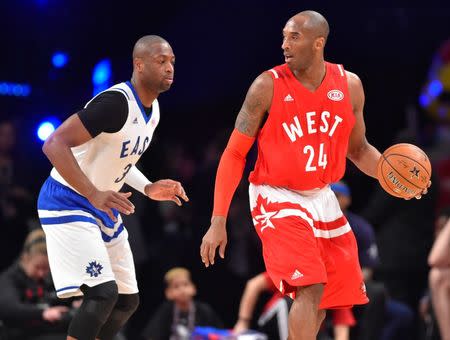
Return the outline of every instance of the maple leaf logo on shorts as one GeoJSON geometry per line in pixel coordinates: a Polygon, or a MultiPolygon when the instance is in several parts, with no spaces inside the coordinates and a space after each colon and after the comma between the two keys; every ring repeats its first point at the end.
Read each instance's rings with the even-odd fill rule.
{"type": "Polygon", "coordinates": [[[91,277],[98,277],[101,273],[102,268],[103,270],[103,266],[95,261],[91,261],[93,262],[89,262],[89,264],[86,268],[86,273],[90,274],[91,277]]]}
{"type": "Polygon", "coordinates": [[[279,213],[279,209],[277,209],[269,202],[267,198],[263,198],[260,194],[257,199],[255,208],[252,210],[252,214],[256,222],[255,227],[259,228],[262,233],[266,228],[270,228],[275,229],[275,227],[272,222],[271,219],[275,217],[279,213]]]}

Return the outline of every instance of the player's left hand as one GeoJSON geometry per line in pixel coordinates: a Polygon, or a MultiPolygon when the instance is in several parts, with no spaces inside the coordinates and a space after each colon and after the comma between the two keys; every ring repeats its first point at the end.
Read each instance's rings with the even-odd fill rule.
{"type": "Polygon", "coordinates": [[[208,230],[204,236],[200,248],[200,254],[203,264],[207,267],[214,264],[214,261],[217,247],[219,247],[219,254],[222,259],[225,257],[225,250],[227,243],[226,218],[222,216],[213,216],[211,220],[211,224],[208,230]]]}
{"type": "Polygon", "coordinates": [[[179,206],[183,205],[180,198],[186,202],[190,201],[189,200],[181,183],[170,179],[163,179],[147,185],[145,188],[145,192],[148,197],[154,200],[161,201],[171,201],[175,202],[179,206]]]}
{"type": "MultiPolygon", "coordinates": [[[[426,188],[422,190],[422,192],[414,197],[414,198],[419,199],[421,199],[423,195],[427,194],[428,193],[428,189],[431,185],[432,183],[433,182],[429,181],[426,188]]],[[[408,199],[404,198],[407,200],[409,200],[409,197],[408,199]]]]}

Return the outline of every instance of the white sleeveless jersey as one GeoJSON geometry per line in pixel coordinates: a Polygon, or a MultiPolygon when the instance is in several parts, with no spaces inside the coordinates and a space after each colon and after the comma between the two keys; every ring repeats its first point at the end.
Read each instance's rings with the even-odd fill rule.
{"type": "MultiPolygon", "coordinates": [[[[72,148],[73,154],[83,172],[96,187],[98,189],[103,191],[108,190],[119,191],[124,184],[126,176],[131,168],[135,165],[143,153],[148,147],[152,139],[153,133],[159,122],[160,116],[158,101],[155,99],[152,105],[152,113],[148,118],[145,113],[144,108],[136,92],[131,83],[128,81],[113,86],[105,91],[117,91],[124,94],[128,103],[128,116],[124,125],[121,130],[115,133],[101,133],[94,138],[79,146],[72,148]]],[[[60,183],[73,189],[62,177],[54,167],[51,172],[51,176],[60,183]]],[[[85,107],[90,103],[89,101],[85,107]]]]}

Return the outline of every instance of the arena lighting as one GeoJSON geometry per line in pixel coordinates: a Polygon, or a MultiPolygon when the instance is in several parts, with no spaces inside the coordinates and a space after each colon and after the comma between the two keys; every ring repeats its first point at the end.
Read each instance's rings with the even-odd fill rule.
{"type": "Polygon", "coordinates": [[[94,88],[93,95],[95,95],[111,86],[111,78],[112,74],[111,67],[111,63],[109,59],[103,59],[95,65],[92,76],[92,81],[94,88]]]}
{"type": "Polygon", "coordinates": [[[0,80],[0,95],[7,96],[25,97],[30,95],[31,91],[31,86],[28,84],[19,83],[5,82],[1,82],[0,80]]]}
{"type": "Polygon", "coordinates": [[[419,98],[419,102],[420,104],[423,108],[428,107],[431,102],[431,101],[428,95],[426,94],[421,94],[419,98]]]}
{"type": "Polygon", "coordinates": [[[38,127],[36,132],[38,137],[41,141],[45,141],[52,132],[58,127],[60,123],[58,119],[52,118],[48,118],[40,123],[38,127]]]}
{"type": "Polygon", "coordinates": [[[65,66],[68,62],[69,58],[67,54],[68,53],[60,52],[55,52],[52,57],[52,63],[55,68],[61,68],[65,66]]]}
{"type": "Polygon", "coordinates": [[[428,92],[433,98],[437,97],[442,93],[443,89],[443,85],[439,80],[435,79],[436,80],[431,81],[428,87],[428,92]]]}

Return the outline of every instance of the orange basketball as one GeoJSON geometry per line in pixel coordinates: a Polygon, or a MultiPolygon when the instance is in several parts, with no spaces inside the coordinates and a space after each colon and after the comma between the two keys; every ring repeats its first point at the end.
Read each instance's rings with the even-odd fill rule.
{"type": "Polygon", "coordinates": [[[404,198],[412,198],[418,195],[422,190],[426,188],[431,176],[431,164],[426,154],[418,147],[414,145],[405,143],[400,143],[392,146],[385,150],[380,159],[377,166],[377,177],[380,184],[386,192],[394,196],[404,198]]]}

